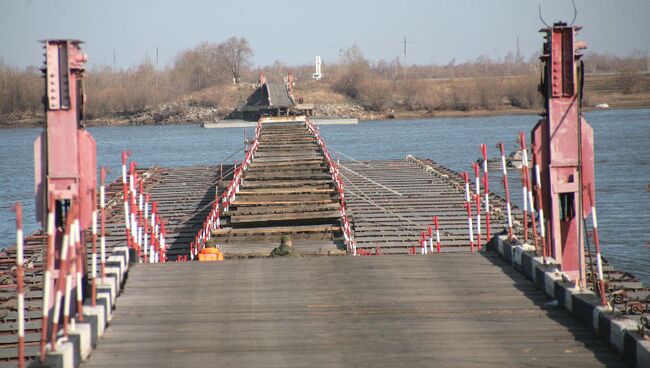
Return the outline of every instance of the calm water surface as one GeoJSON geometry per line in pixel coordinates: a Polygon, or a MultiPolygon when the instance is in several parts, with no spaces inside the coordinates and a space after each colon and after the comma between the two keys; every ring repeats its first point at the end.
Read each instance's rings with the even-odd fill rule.
{"type": "MultiPolygon", "coordinates": [[[[630,271],[650,284],[650,193],[645,188],[650,182],[650,110],[639,110],[598,111],[587,114],[587,119],[595,129],[597,206],[601,239],[606,257],[619,268],[630,271]]],[[[457,171],[471,170],[470,163],[479,157],[478,144],[488,143],[490,157],[498,154],[494,144],[502,140],[510,150],[514,147],[518,131],[530,132],[538,118],[531,115],[470,118],[438,118],[422,120],[361,122],[357,125],[322,126],[321,131],[332,153],[340,156],[342,160],[400,159],[409,154],[429,158],[457,171]]],[[[140,166],[160,165],[170,167],[205,164],[217,164],[241,148],[244,134],[243,129],[206,129],[195,126],[139,126],[135,127],[101,127],[88,129],[96,139],[98,148],[98,164],[109,166],[111,179],[120,175],[120,151],[129,149],[140,166]]],[[[14,240],[14,225],[11,205],[20,200],[25,206],[26,233],[38,228],[34,217],[33,182],[33,141],[42,129],[12,129],[0,131],[0,248],[12,244],[14,240]]],[[[512,172],[511,191],[515,205],[521,202],[519,180],[516,172],[512,172]]],[[[491,187],[497,192],[501,191],[497,176],[491,176],[491,187]]],[[[239,153],[232,159],[241,159],[243,153],[239,153]]]]}

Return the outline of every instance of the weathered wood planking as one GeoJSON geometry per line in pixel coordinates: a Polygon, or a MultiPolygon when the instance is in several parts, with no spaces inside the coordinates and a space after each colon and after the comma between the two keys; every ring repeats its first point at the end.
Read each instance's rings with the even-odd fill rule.
{"type": "Polygon", "coordinates": [[[187,264],[137,265],[132,272],[110,326],[85,368],[160,366],[204,367],[360,367],[622,367],[626,366],[606,343],[561,308],[548,304],[549,299],[508,264],[492,255],[450,254],[436,256],[328,257],[240,260],[215,263],[187,264]]]}

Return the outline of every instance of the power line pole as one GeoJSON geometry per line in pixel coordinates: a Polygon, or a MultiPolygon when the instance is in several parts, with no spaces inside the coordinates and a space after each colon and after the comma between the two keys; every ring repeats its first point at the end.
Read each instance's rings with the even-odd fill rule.
{"type": "Polygon", "coordinates": [[[404,36],[403,45],[403,59],[405,67],[407,63],[406,56],[407,58],[407,41],[406,36],[404,36]]]}
{"type": "Polygon", "coordinates": [[[113,53],[113,70],[115,70],[116,66],[116,51],[114,48],[113,53]]]}

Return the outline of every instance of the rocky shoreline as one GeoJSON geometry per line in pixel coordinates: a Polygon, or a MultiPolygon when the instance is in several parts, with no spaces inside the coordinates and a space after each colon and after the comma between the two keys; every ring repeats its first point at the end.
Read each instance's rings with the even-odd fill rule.
{"type": "MultiPolygon", "coordinates": [[[[233,108],[221,108],[205,106],[190,105],[182,103],[172,103],[163,105],[157,109],[147,109],[142,111],[130,113],[118,113],[106,116],[98,117],[87,116],[83,123],[88,127],[107,126],[162,125],[200,124],[204,122],[214,122],[227,116],[233,108]]],[[[316,117],[325,117],[355,118],[362,120],[411,119],[425,119],[435,117],[471,117],[503,115],[537,114],[535,109],[516,109],[515,108],[490,110],[452,111],[420,111],[402,110],[372,111],[360,105],[351,103],[324,103],[315,105],[313,112],[316,117]]],[[[43,115],[18,116],[0,117],[0,129],[39,127],[43,125],[43,115]]]]}

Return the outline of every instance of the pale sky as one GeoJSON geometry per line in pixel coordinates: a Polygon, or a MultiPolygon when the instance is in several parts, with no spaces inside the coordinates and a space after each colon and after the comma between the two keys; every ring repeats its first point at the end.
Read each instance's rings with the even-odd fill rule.
{"type": "MultiPolygon", "coordinates": [[[[540,49],[542,41],[537,7],[540,2],[545,20],[550,23],[560,20],[571,21],[574,10],[569,0],[449,0],[445,1],[423,0],[382,1],[360,0],[259,0],[187,0],[183,1],[147,0],[116,0],[112,1],[84,0],[41,1],[37,0],[0,0],[0,58],[6,63],[17,66],[40,65],[43,60],[42,51],[37,41],[48,38],[74,38],[82,40],[91,65],[112,64],[115,49],[117,67],[128,67],[139,63],[148,55],[153,62],[158,47],[161,68],[170,64],[177,51],[193,47],[203,41],[219,42],[233,35],[249,39],[255,54],[253,61],[255,65],[267,65],[279,60],[290,65],[313,63],[315,55],[321,55],[325,64],[338,60],[339,51],[356,43],[371,60],[402,58],[403,38],[407,37],[407,63],[446,63],[453,59],[460,62],[483,55],[498,58],[515,49],[518,36],[522,54],[528,56],[540,49]]],[[[585,27],[578,38],[587,41],[589,50],[625,55],[636,49],[646,53],[650,46],[650,0],[576,0],[578,15],[575,24],[585,27]]]]}

